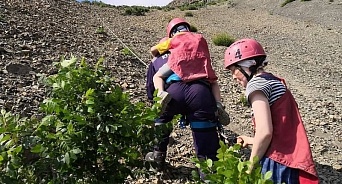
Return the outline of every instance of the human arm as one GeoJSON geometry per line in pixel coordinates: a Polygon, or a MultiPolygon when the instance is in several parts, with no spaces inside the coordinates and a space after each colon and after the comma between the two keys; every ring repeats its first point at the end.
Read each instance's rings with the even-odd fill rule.
{"type": "Polygon", "coordinates": [[[164,91],[164,79],[168,77],[173,73],[169,66],[168,66],[166,62],[155,74],[153,77],[153,81],[155,89],[158,89],[159,93],[161,91],[164,91]]]}
{"type": "Polygon", "coordinates": [[[151,54],[155,57],[159,56],[160,55],[161,55],[169,50],[170,46],[170,44],[171,38],[167,39],[167,40],[156,45],[152,47],[151,48],[151,54]]]}
{"type": "Polygon", "coordinates": [[[211,83],[212,92],[214,97],[216,101],[217,102],[221,103],[221,97],[219,85],[217,81],[215,81],[211,83]]]}
{"type": "Polygon", "coordinates": [[[253,161],[253,159],[256,155],[260,160],[263,157],[267,150],[272,139],[273,128],[270,108],[269,103],[267,98],[263,92],[258,90],[253,92],[249,95],[249,99],[252,106],[253,111],[256,125],[255,135],[251,143],[253,145],[250,157],[250,161],[253,161]]]}

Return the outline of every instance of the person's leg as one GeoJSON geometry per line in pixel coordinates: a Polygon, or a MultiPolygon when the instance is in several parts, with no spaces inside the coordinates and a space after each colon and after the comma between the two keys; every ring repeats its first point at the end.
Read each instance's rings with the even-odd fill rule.
{"type": "MultiPolygon", "coordinates": [[[[171,121],[175,115],[180,114],[181,114],[185,111],[186,105],[185,107],[184,93],[183,89],[181,85],[177,83],[173,83],[167,88],[167,92],[173,97],[167,106],[164,113],[155,121],[155,128],[157,129],[163,127],[160,125],[163,125],[171,121]]],[[[154,151],[147,154],[146,156],[146,160],[149,161],[156,162],[161,165],[163,165],[165,161],[167,151],[167,147],[169,142],[169,136],[172,130],[173,129],[165,129],[163,134],[160,140],[157,145],[154,146],[154,151]]]]}
{"type": "Polygon", "coordinates": [[[193,121],[205,121],[216,122],[217,119],[215,115],[217,108],[215,99],[211,91],[211,88],[205,84],[200,82],[191,82],[193,83],[188,83],[186,89],[184,90],[185,92],[185,96],[186,102],[188,109],[187,113],[188,112],[187,116],[188,120],[193,121]]]}
{"type": "Polygon", "coordinates": [[[194,144],[196,154],[199,159],[210,159],[214,161],[216,161],[218,160],[216,156],[217,155],[217,151],[219,148],[219,138],[218,134],[216,130],[212,131],[207,131],[209,132],[203,131],[204,132],[198,131],[193,131],[192,133],[194,144]]]}
{"type": "MultiPolygon", "coordinates": [[[[216,105],[216,101],[211,91],[211,88],[204,83],[190,83],[186,91],[186,98],[187,104],[190,110],[187,115],[191,125],[195,151],[197,156],[200,160],[209,159],[216,161],[217,159],[216,155],[219,148],[219,137],[217,131],[217,119],[215,113],[217,109],[216,105]],[[204,125],[201,129],[198,125],[204,125]],[[210,128],[203,128],[206,126],[210,128]]],[[[204,179],[205,175],[199,170],[200,178],[204,179]]]]}
{"type": "Polygon", "coordinates": [[[166,109],[167,106],[171,99],[171,95],[164,89],[165,84],[164,79],[171,75],[172,74],[172,70],[169,68],[167,64],[164,64],[153,77],[153,81],[155,89],[158,90],[157,97],[161,98],[160,102],[161,106],[161,110],[160,114],[163,114],[166,109]]]}

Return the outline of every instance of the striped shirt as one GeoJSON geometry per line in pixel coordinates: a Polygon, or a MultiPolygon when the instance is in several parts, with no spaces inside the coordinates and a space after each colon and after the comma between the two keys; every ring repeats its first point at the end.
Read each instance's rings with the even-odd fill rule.
{"type": "Polygon", "coordinates": [[[248,83],[246,88],[246,92],[245,94],[247,98],[248,99],[249,99],[249,95],[255,91],[262,91],[265,95],[268,100],[270,106],[286,92],[286,88],[284,84],[278,79],[271,74],[266,73],[252,78],[248,83]]]}

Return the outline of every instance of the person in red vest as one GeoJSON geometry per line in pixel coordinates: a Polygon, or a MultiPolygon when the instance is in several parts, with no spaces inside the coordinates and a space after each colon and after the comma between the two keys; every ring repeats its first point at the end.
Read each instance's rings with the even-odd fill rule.
{"type": "Polygon", "coordinates": [[[220,123],[224,125],[228,124],[229,115],[224,109],[224,107],[221,102],[221,98],[219,86],[217,80],[218,79],[212,67],[208,44],[201,34],[190,32],[190,24],[183,19],[179,18],[175,18],[170,21],[167,27],[167,35],[169,39],[156,45],[151,48],[151,52],[153,56],[157,56],[169,51],[170,53],[167,63],[163,65],[153,77],[153,82],[155,87],[158,91],[157,96],[161,98],[162,112],[164,111],[171,98],[170,94],[164,90],[165,82],[165,78],[167,83],[171,83],[173,81],[179,81],[190,82],[200,80],[210,85],[218,108],[218,115],[220,123]]]}
{"type": "Polygon", "coordinates": [[[264,68],[267,64],[266,58],[266,54],[262,46],[256,40],[247,38],[236,41],[226,49],[224,59],[224,67],[230,71],[234,80],[238,82],[242,87],[246,88],[245,94],[252,108],[253,116],[252,121],[254,125],[254,137],[242,135],[238,137],[237,142],[243,146],[252,145],[250,161],[254,158],[258,158],[262,168],[263,175],[268,171],[272,171],[272,179],[274,183],[298,184],[314,184],[318,183],[318,178],[305,128],[298,109],[298,106],[293,96],[287,87],[284,80],[272,74],[265,71],[264,68]]]}

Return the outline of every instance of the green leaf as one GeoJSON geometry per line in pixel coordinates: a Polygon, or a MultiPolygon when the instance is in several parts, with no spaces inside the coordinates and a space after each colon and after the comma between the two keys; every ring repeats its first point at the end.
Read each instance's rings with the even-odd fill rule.
{"type": "Polygon", "coordinates": [[[210,159],[206,159],[208,160],[206,161],[207,163],[207,165],[210,169],[212,167],[213,163],[214,162],[210,159]]]}
{"type": "Polygon", "coordinates": [[[21,152],[22,148],[21,144],[20,146],[16,147],[14,151],[17,153],[21,152]]]}
{"type": "Polygon", "coordinates": [[[39,153],[43,151],[43,148],[41,144],[39,144],[35,145],[32,149],[31,147],[31,152],[34,153],[39,153]]]}
{"type": "Polygon", "coordinates": [[[8,134],[4,136],[0,141],[1,145],[2,144],[11,138],[12,137],[8,134]]]}
{"type": "Polygon", "coordinates": [[[92,113],[94,113],[94,111],[92,107],[88,107],[87,112],[92,113]]]}
{"type": "Polygon", "coordinates": [[[70,151],[73,152],[71,153],[77,154],[81,153],[81,149],[77,148],[74,149],[70,151]]]}
{"type": "Polygon", "coordinates": [[[86,95],[84,96],[89,97],[93,95],[95,90],[90,88],[86,91],[86,95]]]}
{"type": "Polygon", "coordinates": [[[67,127],[68,134],[69,133],[73,133],[74,131],[73,124],[70,122],[67,127]]]}
{"type": "Polygon", "coordinates": [[[264,178],[265,180],[269,180],[272,176],[272,171],[269,171],[265,173],[264,178]]]}
{"type": "Polygon", "coordinates": [[[95,69],[98,70],[101,64],[102,65],[104,61],[104,59],[102,56],[98,61],[95,66],[95,69]]]}
{"type": "Polygon", "coordinates": [[[61,62],[61,66],[64,67],[68,67],[73,64],[77,61],[77,58],[73,57],[75,58],[71,58],[70,60],[64,60],[61,62]]]}
{"type": "Polygon", "coordinates": [[[64,161],[68,166],[70,163],[70,158],[69,153],[66,153],[64,156],[64,161]]]}
{"type": "Polygon", "coordinates": [[[6,113],[5,109],[1,109],[1,114],[2,116],[6,114],[6,113]]]}
{"type": "Polygon", "coordinates": [[[89,105],[95,104],[93,103],[95,102],[91,99],[87,99],[89,100],[86,100],[86,104],[89,105]]]}
{"type": "Polygon", "coordinates": [[[239,162],[238,166],[236,167],[238,167],[238,171],[241,172],[242,172],[244,165],[244,163],[243,162],[239,162]]]}
{"type": "Polygon", "coordinates": [[[0,154],[0,164],[1,162],[1,161],[5,160],[4,159],[0,154]]]}

